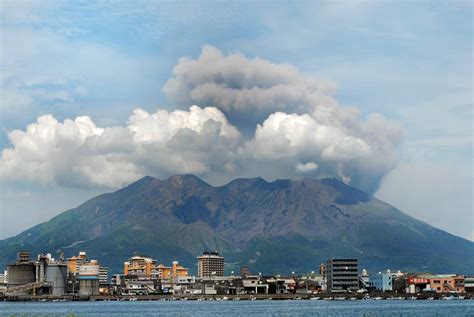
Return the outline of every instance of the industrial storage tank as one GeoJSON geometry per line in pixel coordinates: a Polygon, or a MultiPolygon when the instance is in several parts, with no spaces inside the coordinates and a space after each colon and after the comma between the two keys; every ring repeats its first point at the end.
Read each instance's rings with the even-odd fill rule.
{"type": "Polygon", "coordinates": [[[92,264],[84,264],[79,267],[79,295],[99,295],[99,265],[90,263],[92,264]]]}
{"type": "Polygon", "coordinates": [[[65,294],[66,290],[67,269],[67,265],[64,263],[48,263],[46,270],[46,282],[51,288],[51,295],[60,296],[65,294]]]}
{"type": "MultiPolygon", "coordinates": [[[[8,283],[7,284],[8,288],[19,286],[36,282],[36,267],[34,263],[20,263],[16,264],[8,265],[7,268],[8,283]]],[[[28,290],[25,290],[17,292],[18,295],[28,295],[32,293],[32,289],[28,290]]]]}

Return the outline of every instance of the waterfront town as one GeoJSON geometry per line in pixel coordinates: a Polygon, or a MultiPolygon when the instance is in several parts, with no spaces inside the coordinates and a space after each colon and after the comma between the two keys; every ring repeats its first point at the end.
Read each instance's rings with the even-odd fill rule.
{"type": "Polygon", "coordinates": [[[101,265],[99,260],[89,258],[85,250],[66,259],[62,252],[56,260],[51,254],[40,254],[34,257],[27,251],[22,251],[17,254],[16,262],[9,264],[3,274],[0,274],[0,299],[5,300],[153,300],[216,300],[295,299],[353,300],[358,299],[474,299],[474,276],[466,276],[453,274],[416,273],[385,270],[378,272],[370,272],[359,268],[358,258],[332,258],[321,264],[316,270],[302,274],[289,273],[289,274],[267,275],[261,272],[250,272],[247,267],[242,267],[239,272],[230,271],[226,276],[224,256],[215,251],[206,251],[196,258],[197,266],[197,276],[191,275],[188,268],[184,267],[177,260],[170,263],[162,263],[148,256],[134,254],[123,262],[123,273],[110,275],[107,267],[101,265]]]}

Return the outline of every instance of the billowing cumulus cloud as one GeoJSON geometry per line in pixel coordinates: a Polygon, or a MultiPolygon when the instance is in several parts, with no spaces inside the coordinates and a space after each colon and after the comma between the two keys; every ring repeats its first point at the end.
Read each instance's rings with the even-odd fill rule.
{"type": "Polygon", "coordinates": [[[306,173],[310,176],[321,177],[337,177],[347,182],[370,191],[376,188],[379,179],[396,164],[396,145],[400,137],[400,129],[389,122],[380,115],[372,115],[366,120],[352,120],[352,126],[325,123],[321,123],[309,114],[300,115],[277,112],[269,116],[263,123],[258,125],[254,137],[245,143],[242,153],[253,161],[258,162],[262,165],[273,164],[275,170],[279,171],[279,176],[290,177],[296,173],[306,173]]]}
{"type": "Polygon", "coordinates": [[[170,98],[183,105],[197,104],[187,109],[171,111],[159,109],[153,114],[136,108],[125,126],[99,127],[88,116],[59,122],[51,115],[41,116],[24,131],[16,130],[9,133],[11,146],[3,150],[0,163],[1,177],[7,179],[19,179],[65,186],[119,187],[146,174],[163,177],[179,173],[194,173],[216,183],[222,183],[235,177],[262,176],[268,179],[300,177],[336,177],[367,191],[375,191],[380,180],[396,163],[396,150],[401,137],[401,129],[377,113],[363,117],[356,108],[340,106],[335,98],[333,85],[304,75],[291,65],[277,64],[260,58],[249,59],[239,54],[225,55],[215,48],[206,45],[197,59],[184,58],[179,61],[164,89],[170,98]],[[252,122],[261,115],[262,119],[256,121],[250,134],[232,120],[237,116],[245,121],[252,122]]]}
{"type": "Polygon", "coordinates": [[[89,117],[80,117],[60,123],[51,115],[40,116],[36,123],[29,124],[26,131],[14,130],[8,134],[12,147],[2,150],[0,173],[3,179],[21,179],[48,184],[56,184],[64,186],[79,186],[117,187],[130,182],[146,174],[163,175],[177,173],[190,173],[203,174],[211,170],[220,171],[231,167],[232,155],[228,151],[235,147],[240,138],[238,130],[229,124],[223,114],[216,108],[192,106],[188,111],[172,111],[158,110],[154,115],[138,108],[131,114],[127,127],[98,128],[89,117]]]}

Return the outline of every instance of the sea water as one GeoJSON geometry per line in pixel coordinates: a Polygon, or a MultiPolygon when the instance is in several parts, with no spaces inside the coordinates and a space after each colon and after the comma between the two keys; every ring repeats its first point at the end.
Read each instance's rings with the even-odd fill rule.
{"type": "Polygon", "coordinates": [[[0,316],[7,316],[453,316],[474,316],[474,300],[458,300],[454,301],[440,300],[373,300],[339,301],[319,300],[315,301],[305,300],[287,300],[283,301],[269,300],[257,300],[253,301],[140,301],[126,302],[122,301],[96,302],[0,302],[0,316]]]}

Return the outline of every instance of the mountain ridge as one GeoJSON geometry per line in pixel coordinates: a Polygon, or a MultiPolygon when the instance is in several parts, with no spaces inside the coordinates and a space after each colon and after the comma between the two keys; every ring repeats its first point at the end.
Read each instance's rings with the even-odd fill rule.
{"type": "Polygon", "coordinates": [[[114,192],[97,196],[72,209],[66,211],[46,222],[35,226],[13,237],[0,241],[0,265],[13,261],[15,253],[21,249],[29,249],[35,252],[64,250],[67,256],[85,250],[115,271],[120,270],[124,261],[134,252],[146,253],[163,262],[178,260],[195,271],[196,256],[206,249],[218,250],[225,256],[229,271],[245,265],[255,270],[266,272],[307,271],[314,270],[320,263],[333,256],[354,256],[361,259],[361,265],[378,270],[393,269],[469,272],[474,266],[474,243],[430,226],[363,192],[334,179],[276,180],[270,183],[260,177],[235,179],[224,185],[215,187],[190,174],[172,176],[163,180],[148,176],[114,192]]]}

